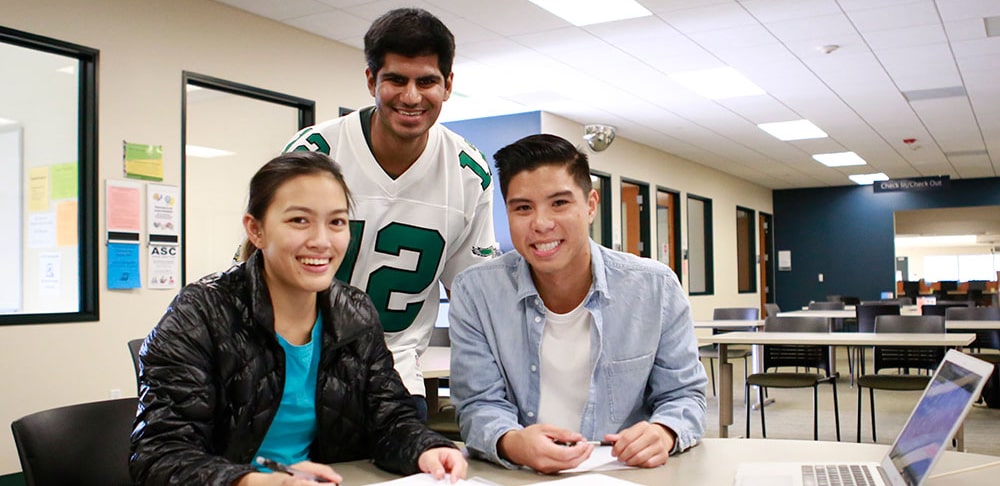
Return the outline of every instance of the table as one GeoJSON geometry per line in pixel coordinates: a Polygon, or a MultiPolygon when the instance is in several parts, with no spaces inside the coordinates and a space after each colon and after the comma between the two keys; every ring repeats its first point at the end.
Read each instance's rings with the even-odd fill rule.
{"type": "Polygon", "coordinates": [[[425,385],[425,396],[428,406],[428,414],[434,414],[439,408],[439,398],[438,391],[440,378],[445,378],[450,376],[450,347],[438,346],[429,346],[420,357],[418,361],[425,385]]]}
{"type": "Polygon", "coordinates": [[[732,366],[726,358],[728,344],[760,345],[779,344],[803,345],[852,346],[941,346],[957,348],[968,345],[975,339],[975,334],[965,333],[916,333],[908,334],[886,333],[841,333],[753,332],[734,332],[703,337],[701,342],[719,344],[719,425],[720,437],[728,437],[728,427],[733,423],[732,400],[733,391],[732,366]]]}
{"type": "MultiPolygon", "coordinates": [[[[695,329],[715,329],[735,331],[751,328],[756,332],[763,330],[765,320],[697,320],[693,322],[695,329]]],[[[751,346],[752,372],[757,373],[762,372],[763,364],[762,346],[758,345],[751,346]]],[[[774,402],[774,398],[767,398],[762,406],[765,406],[774,402]]],[[[763,404],[756,403],[752,405],[755,410],[763,404]]],[[[699,339],[699,345],[704,344],[699,339]]]]}
{"type": "Polygon", "coordinates": [[[946,320],[945,325],[947,331],[958,330],[1000,330],[1000,320],[946,320]]]}
{"type": "MultiPolygon", "coordinates": [[[[885,445],[795,440],[760,439],[704,439],[700,445],[669,459],[666,465],[658,468],[611,471],[602,474],[645,485],[680,485],[731,486],[740,462],[767,461],[879,461],[890,447],[885,445]]],[[[929,486],[964,486],[995,483],[1000,465],[948,475],[947,473],[995,463],[1000,459],[992,456],[946,451],[933,469],[931,478],[925,484],[929,486]]],[[[540,475],[528,470],[507,470],[493,464],[478,460],[470,460],[468,478],[479,477],[501,485],[520,485],[563,479],[569,475],[540,475]]],[[[332,465],[344,479],[343,485],[354,486],[395,479],[400,477],[378,469],[368,461],[355,461],[332,465]]]]}

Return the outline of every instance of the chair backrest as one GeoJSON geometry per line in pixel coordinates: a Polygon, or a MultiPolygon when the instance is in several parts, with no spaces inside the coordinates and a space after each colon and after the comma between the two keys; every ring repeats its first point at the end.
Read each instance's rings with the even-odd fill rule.
{"type": "Polygon", "coordinates": [[[945,316],[947,309],[953,307],[968,307],[964,304],[926,304],[921,306],[921,315],[932,315],[945,316]]]}
{"type": "MultiPolygon", "coordinates": [[[[829,363],[830,346],[810,345],[763,345],[764,370],[781,367],[799,367],[823,369],[829,377],[830,372],[829,363]]],[[[804,316],[791,316],[779,317],[775,316],[766,318],[764,325],[764,332],[830,332],[830,321],[824,317],[804,316]]]]}
{"type": "Polygon", "coordinates": [[[863,332],[870,333],[874,332],[876,316],[883,315],[900,315],[900,306],[893,304],[866,304],[864,305],[859,305],[855,307],[858,332],[863,332]]]}
{"type": "Polygon", "coordinates": [[[137,384],[138,382],[141,370],[141,365],[139,357],[140,351],[145,339],[143,338],[128,340],[128,346],[133,363],[137,384]]]}
{"type": "MultiPolygon", "coordinates": [[[[925,347],[915,346],[876,346],[874,353],[874,369],[877,374],[878,370],[889,368],[934,370],[945,356],[946,348],[938,346],[929,346],[925,347]]],[[[889,315],[880,315],[875,318],[875,333],[945,333],[945,322],[942,316],[925,315],[917,316],[889,315]]]]}
{"type": "Polygon", "coordinates": [[[713,312],[713,320],[755,320],[759,319],[759,309],[755,307],[734,307],[732,308],[715,308],[713,312]]]}
{"type": "Polygon", "coordinates": [[[764,305],[765,309],[766,317],[770,317],[777,316],[781,312],[779,306],[775,303],[765,303],[764,305]]]}
{"type": "Polygon", "coordinates": [[[846,305],[842,302],[838,301],[839,302],[813,302],[809,303],[808,308],[810,310],[844,310],[846,305]]]}
{"type": "Polygon", "coordinates": [[[1000,320],[1000,307],[974,307],[957,306],[947,308],[945,314],[946,320],[1000,320]]]}
{"type": "Polygon", "coordinates": [[[840,301],[846,305],[859,305],[860,303],[860,298],[855,296],[841,296],[841,297],[840,301]]]}
{"type": "Polygon", "coordinates": [[[14,421],[11,426],[20,461],[27,486],[62,484],[97,484],[118,485],[131,483],[128,467],[130,444],[130,437],[137,410],[138,398],[129,398],[93,402],[57,408],[35,413],[14,421]]]}

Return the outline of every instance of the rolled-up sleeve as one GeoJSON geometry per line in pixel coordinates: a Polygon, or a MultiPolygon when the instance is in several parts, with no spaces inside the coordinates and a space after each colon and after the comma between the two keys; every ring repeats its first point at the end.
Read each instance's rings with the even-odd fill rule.
{"type": "Polygon", "coordinates": [[[649,379],[649,405],[653,411],[650,421],[667,426],[676,433],[677,437],[672,453],[678,453],[695,445],[704,434],[706,409],[705,388],[707,384],[707,376],[698,358],[697,343],[690,314],[690,306],[675,279],[670,279],[669,292],[661,301],[662,329],[658,348],[649,379]]]}

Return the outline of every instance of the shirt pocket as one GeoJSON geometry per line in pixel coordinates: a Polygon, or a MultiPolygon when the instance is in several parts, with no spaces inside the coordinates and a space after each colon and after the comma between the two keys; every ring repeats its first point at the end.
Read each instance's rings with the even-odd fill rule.
{"type": "Polygon", "coordinates": [[[607,395],[610,405],[611,420],[615,422],[621,422],[628,418],[632,411],[640,406],[649,376],[651,367],[655,357],[655,353],[650,353],[639,357],[610,361],[605,368],[605,376],[610,389],[607,395]]]}

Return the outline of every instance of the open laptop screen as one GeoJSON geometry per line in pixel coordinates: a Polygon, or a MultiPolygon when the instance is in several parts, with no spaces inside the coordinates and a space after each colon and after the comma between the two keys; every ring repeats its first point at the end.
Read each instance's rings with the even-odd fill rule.
{"type": "Polygon", "coordinates": [[[966,405],[979,387],[981,376],[949,360],[945,360],[927,389],[924,397],[920,400],[890,451],[889,456],[895,468],[909,485],[920,484],[932,465],[940,450],[950,439],[966,409],[966,405]]]}

